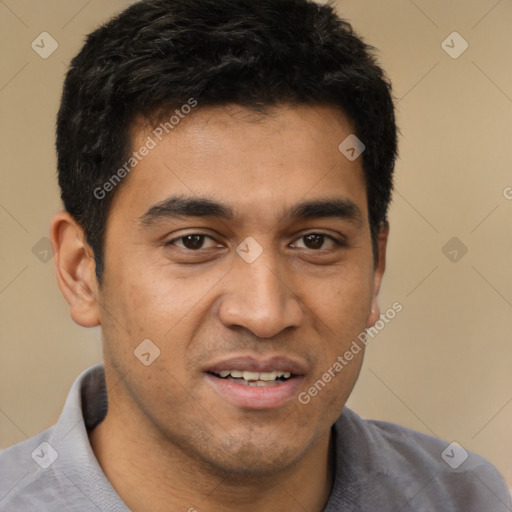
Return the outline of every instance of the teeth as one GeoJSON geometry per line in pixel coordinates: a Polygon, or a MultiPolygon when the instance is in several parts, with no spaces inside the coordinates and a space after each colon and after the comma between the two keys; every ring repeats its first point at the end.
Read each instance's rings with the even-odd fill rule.
{"type": "Polygon", "coordinates": [[[244,379],[249,381],[252,380],[252,381],[259,380],[259,374],[258,372],[254,372],[244,371],[243,373],[243,377],[244,379]]]}
{"type": "Polygon", "coordinates": [[[245,379],[241,379],[243,380],[236,381],[244,385],[251,387],[257,387],[272,386],[276,385],[276,383],[271,381],[264,381],[260,380],[256,381],[246,381],[245,379]]]}
{"type": "Polygon", "coordinates": [[[257,372],[233,370],[223,370],[218,373],[219,377],[225,378],[229,376],[239,379],[242,378],[247,381],[260,381],[267,382],[276,380],[278,378],[283,378],[287,379],[291,377],[291,373],[289,372],[278,371],[264,372],[257,372]]]}

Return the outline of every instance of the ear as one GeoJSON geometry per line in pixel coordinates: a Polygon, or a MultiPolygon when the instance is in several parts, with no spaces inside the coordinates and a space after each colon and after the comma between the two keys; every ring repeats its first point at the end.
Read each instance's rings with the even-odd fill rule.
{"type": "Polygon", "coordinates": [[[78,324],[84,327],[93,327],[100,324],[99,308],[97,300],[97,283],[95,273],[95,264],[92,250],[87,243],[83,230],[69,213],[61,211],[54,216],[51,225],[51,241],[53,246],[54,258],[58,284],[61,291],[69,305],[72,319],[78,324]]]}
{"type": "Polygon", "coordinates": [[[371,310],[367,322],[367,328],[372,326],[380,319],[380,310],[377,299],[386,264],[386,251],[389,232],[389,225],[388,221],[383,221],[380,226],[380,227],[377,239],[377,248],[378,252],[376,258],[374,269],[374,284],[373,295],[371,305],[371,310]]]}

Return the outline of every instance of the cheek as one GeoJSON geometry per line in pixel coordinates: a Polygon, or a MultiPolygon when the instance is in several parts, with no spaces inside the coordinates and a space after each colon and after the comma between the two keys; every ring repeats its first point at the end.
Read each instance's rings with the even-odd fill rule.
{"type": "Polygon", "coordinates": [[[309,303],[319,336],[319,345],[321,349],[316,352],[317,360],[314,373],[308,381],[304,390],[306,400],[310,398],[312,410],[319,412],[323,411],[335,418],[353,389],[361,368],[365,348],[361,334],[365,332],[366,325],[370,310],[373,287],[371,273],[358,266],[353,266],[351,272],[340,273],[338,278],[332,278],[313,294],[309,294],[310,301],[316,298],[316,302],[309,303]]]}
{"type": "Polygon", "coordinates": [[[298,397],[299,416],[306,419],[311,425],[316,424],[317,434],[325,433],[325,429],[334,423],[339,416],[356,383],[362,364],[364,350],[362,350],[343,366],[341,370],[336,365],[338,355],[343,357],[344,351],[335,352],[326,360],[324,365],[319,366],[318,371],[304,387],[298,397]]]}
{"type": "Polygon", "coordinates": [[[210,302],[209,293],[213,293],[218,278],[207,276],[201,279],[186,279],[174,276],[168,266],[151,267],[133,263],[137,271],[130,270],[130,262],[124,261],[109,276],[109,281],[105,283],[102,303],[106,306],[103,310],[102,327],[105,348],[110,361],[120,368],[145,369],[136,358],[134,352],[143,341],[149,339],[161,352],[153,365],[158,366],[162,365],[173,370],[182,380],[192,353],[190,347],[207,313],[210,302]]]}
{"type": "Polygon", "coordinates": [[[133,337],[140,335],[159,338],[176,324],[176,318],[182,316],[184,311],[191,307],[196,295],[192,286],[187,288],[182,280],[174,280],[167,277],[165,269],[137,260],[126,259],[118,264],[115,270],[109,274],[110,281],[105,289],[108,295],[106,299],[126,324],[133,337]]]}
{"type": "Polygon", "coordinates": [[[309,285],[307,295],[309,304],[317,316],[321,318],[330,331],[332,336],[339,339],[346,339],[347,336],[356,335],[365,327],[370,310],[373,293],[372,273],[359,268],[354,268],[353,270],[342,273],[320,283],[312,281],[309,285]]]}

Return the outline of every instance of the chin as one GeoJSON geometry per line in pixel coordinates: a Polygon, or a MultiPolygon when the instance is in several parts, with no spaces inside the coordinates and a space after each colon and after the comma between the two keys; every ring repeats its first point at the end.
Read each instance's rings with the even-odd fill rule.
{"type": "Polygon", "coordinates": [[[242,477],[267,477],[272,476],[287,470],[302,458],[304,450],[300,450],[296,443],[292,446],[284,446],[273,441],[269,444],[268,440],[262,439],[259,443],[256,441],[249,442],[243,441],[239,444],[232,443],[227,447],[222,447],[218,453],[219,457],[215,457],[216,460],[210,460],[210,465],[215,466],[216,470],[225,473],[242,477]]]}
{"type": "Polygon", "coordinates": [[[226,459],[224,456],[223,460],[215,461],[211,466],[219,473],[230,476],[230,478],[237,477],[244,479],[248,477],[255,478],[264,478],[273,477],[293,467],[295,460],[291,461],[279,460],[262,460],[260,452],[260,457],[249,459],[242,461],[237,457],[234,456],[233,459],[226,459]]]}

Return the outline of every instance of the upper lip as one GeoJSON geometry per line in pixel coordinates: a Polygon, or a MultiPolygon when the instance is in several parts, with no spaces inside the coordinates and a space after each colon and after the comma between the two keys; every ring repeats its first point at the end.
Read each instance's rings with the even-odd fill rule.
{"type": "Polygon", "coordinates": [[[290,372],[293,376],[305,375],[307,367],[304,361],[294,357],[276,355],[269,357],[265,357],[250,355],[241,355],[231,357],[216,361],[204,369],[205,372],[218,374],[221,370],[234,370],[256,372],[268,372],[274,371],[290,372]]]}

